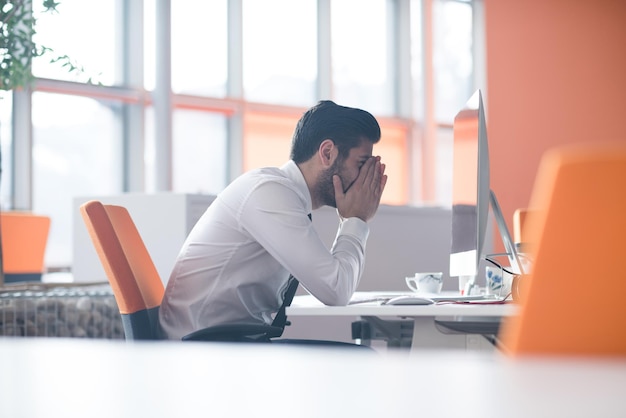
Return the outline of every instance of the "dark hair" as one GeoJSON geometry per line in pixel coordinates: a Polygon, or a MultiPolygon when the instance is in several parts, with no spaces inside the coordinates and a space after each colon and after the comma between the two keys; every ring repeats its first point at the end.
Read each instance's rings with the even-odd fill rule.
{"type": "Polygon", "coordinates": [[[326,139],[332,139],[339,151],[339,155],[342,159],[347,157],[351,149],[358,146],[364,138],[376,144],[380,139],[381,133],[379,124],[373,116],[368,112],[360,109],[347,107],[338,105],[331,101],[325,100],[306,111],[298,122],[293,135],[290,159],[297,163],[309,160],[317,151],[321,143],[326,139]]]}

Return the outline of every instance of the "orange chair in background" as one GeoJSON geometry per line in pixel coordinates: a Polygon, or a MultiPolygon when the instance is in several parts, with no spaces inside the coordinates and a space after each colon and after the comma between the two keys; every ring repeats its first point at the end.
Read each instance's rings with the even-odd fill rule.
{"type": "Polygon", "coordinates": [[[4,282],[9,283],[31,281],[40,281],[44,270],[45,254],[50,226],[50,217],[24,212],[11,211],[0,213],[0,230],[2,242],[2,250],[4,274],[4,282]]]}
{"type": "Polygon", "coordinates": [[[81,214],[112,288],[122,319],[126,340],[135,340],[158,339],[158,312],[164,293],[164,287],[157,270],[133,221],[125,207],[110,205],[104,205],[97,201],[90,201],[80,207],[81,214]]]}
{"type": "Polygon", "coordinates": [[[524,240],[525,236],[523,233],[526,219],[529,212],[527,208],[519,208],[515,210],[513,217],[513,238],[515,243],[525,243],[526,241],[524,240]]]}
{"type": "Polygon", "coordinates": [[[525,240],[532,243],[533,265],[531,275],[523,278],[519,315],[504,321],[499,337],[504,351],[513,356],[534,355],[626,356],[626,268],[623,264],[626,251],[626,142],[606,144],[573,145],[553,150],[543,156],[531,199],[532,214],[525,221],[525,240]]]}

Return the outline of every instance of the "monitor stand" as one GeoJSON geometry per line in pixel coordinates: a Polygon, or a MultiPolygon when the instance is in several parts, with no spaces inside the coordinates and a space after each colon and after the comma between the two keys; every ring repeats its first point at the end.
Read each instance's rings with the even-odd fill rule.
{"type": "Polygon", "coordinates": [[[508,229],[494,191],[490,189],[490,205],[492,209],[505,250],[509,260],[511,269],[514,274],[524,274],[524,269],[518,253],[508,229]]]}

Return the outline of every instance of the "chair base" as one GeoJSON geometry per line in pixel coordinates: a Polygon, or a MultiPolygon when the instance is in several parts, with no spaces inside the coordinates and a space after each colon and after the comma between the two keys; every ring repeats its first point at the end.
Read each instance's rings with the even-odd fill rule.
{"type": "Polygon", "coordinates": [[[4,283],[10,283],[31,282],[42,282],[42,273],[5,273],[4,278],[4,283]]]}

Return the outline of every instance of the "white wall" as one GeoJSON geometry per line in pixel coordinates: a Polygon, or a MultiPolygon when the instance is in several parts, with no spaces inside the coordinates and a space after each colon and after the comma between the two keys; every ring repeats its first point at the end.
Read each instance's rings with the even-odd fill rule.
{"type": "MultiPolygon", "coordinates": [[[[370,222],[370,234],[367,245],[365,270],[358,291],[389,290],[406,290],[404,278],[417,272],[440,271],[444,273],[444,289],[455,289],[457,285],[456,278],[453,282],[448,278],[448,274],[451,228],[451,212],[448,208],[392,206],[382,205],[375,216],[370,222]]],[[[313,212],[314,225],[329,247],[332,243],[337,229],[338,219],[335,209],[325,207],[313,212]]]]}

